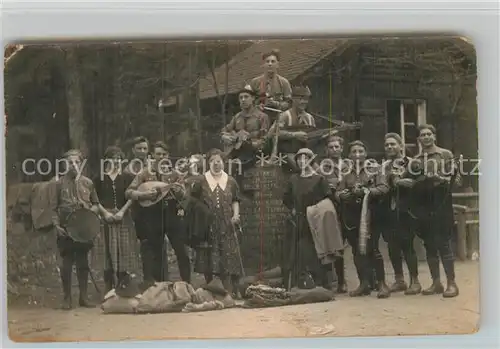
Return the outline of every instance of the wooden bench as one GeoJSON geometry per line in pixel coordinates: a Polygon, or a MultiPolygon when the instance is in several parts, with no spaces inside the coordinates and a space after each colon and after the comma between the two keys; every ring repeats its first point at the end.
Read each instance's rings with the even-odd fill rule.
{"type": "Polygon", "coordinates": [[[473,192],[471,188],[467,188],[465,192],[461,193],[453,193],[454,202],[461,202],[453,204],[455,216],[455,222],[457,229],[457,256],[459,260],[466,260],[479,253],[479,216],[478,199],[479,195],[477,192],[473,192]]]}

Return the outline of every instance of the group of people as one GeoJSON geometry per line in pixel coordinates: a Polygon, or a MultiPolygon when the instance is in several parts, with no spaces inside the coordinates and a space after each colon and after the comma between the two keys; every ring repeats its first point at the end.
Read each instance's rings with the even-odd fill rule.
{"type": "Polygon", "coordinates": [[[285,171],[291,174],[283,202],[293,214],[291,230],[297,232],[292,237],[293,242],[290,255],[286,258],[288,265],[281,266],[286,270],[284,277],[290,285],[300,283],[306,269],[314,272],[305,274],[316,274],[316,284],[329,285],[337,278],[337,292],[346,293],[343,257],[339,241],[347,241],[352,248],[360,286],[349,294],[355,296],[365,295],[377,288],[379,298],[386,298],[394,291],[404,291],[406,295],[443,293],[446,298],[458,295],[454,272],[454,258],[451,243],[454,224],[451,190],[460,177],[451,151],[436,146],[436,129],[431,125],[419,125],[420,153],[412,159],[405,155],[405,145],[399,134],[387,133],[384,141],[387,161],[381,164],[367,157],[367,146],[359,140],[348,144],[347,159],[342,160],[345,140],[333,131],[324,135],[330,168],[319,166],[316,154],[309,147],[308,136],[316,127],[315,117],[306,111],[311,92],[307,86],[292,86],[285,78],[276,73],[280,58],[279,53],[272,51],[263,55],[264,74],[254,79],[238,93],[241,110],[222,131],[222,141],[226,144],[240,144],[242,133],[248,147],[240,146],[237,150],[231,149],[230,157],[241,159],[240,163],[254,165],[255,152],[270,152],[270,146],[286,159],[285,171]],[[334,227],[329,242],[332,251],[338,249],[332,258],[318,258],[318,241],[314,242],[311,224],[311,214],[306,211],[314,206],[333,211],[338,220],[328,223],[334,227]],[[413,245],[415,234],[423,239],[433,284],[423,291],[418,278],[417,258],[413,245]],[[380,234],[388,242],[390,258],[397,279],[389,288],[386,284],[383,259],[378,248],[380,234]],[[441,283],[439,259],[442,261],[447,280],[446,290],[441,283]],[[402,262],[403,258],[408,266],[410,277],[409,286],[404,280],[402,262]],[[369,213],[362,212],[363,200],[368,192],[369,213]],[[363,251],[360,250],[360,228],[362,234],[368,234],[367,239],[362,239],[363,251]],[[301,254],[313,257],[297,258],[301,254]]]}
{"type": "Polygon", "coordinates": [[[69,167],[67,172],[57,180],[58,198],[53,221],[57,235],[57,244],[62,258],[61,277],[64,294],[63,308],[72,309],[71,280],[73,263],[76,267],[80,291],[79,305],[92,306],[87,299],[88,253],[94,244],[73,241],[65,227],[67,216],[75,208],[84,207],[97,213],[102,221],[102,235],[105,239],[106,257],[104,277],[108,291],[138,268],[135,247],[139,239],[144,285],[169,279],[165,236],[175,251],[182,281],[191,282],[191,269],[204,275],[208,284],[218,278],[228,293],[236,293],[239,278],[243,275],[240,248],[236,232],[241,224],[240,203],[242,196],[240,181],[226,172],[225,160],[237,158],[246,166],[257,166],[255,152],[279,152],[286,155],[288,176],[283,202],[290,211],[292,225],[284,238],[284,243],[293,245],[281,266],[285,288],[304,284],[304,275],[308,275],[311,282],[341,293],[347,292],[344,273],[343,248],[346,240],[351,247],[360,284],[358,288],[350,292],[351,296],[367,295],[378,289],[378,298],[387,298],[391,292],[403,291],[407,294],[440,294],[450,298],[458,295],[451,244],[453,217],[450,188],[455,179],[448,167],[453,166],[453,154],[436,145],[436,131],[432,125],[421,125],[419,139],[422,151],[415,158],[422,163],[429,162],[438,166],[418,176],[406,166],[412,161],[404,155],[404,145],[399,135],[392,133],[385,136],[386,163],[380,164],[367,161],[368,150],[361,140],[349,143],[346,150],[347,159],[343,159],[345,141],[338,134],[330,133],[324,138],[327,156],[335,166],[333,171],[323,172],[313,151],[307,148],[308,134],[300,128],[311,130],[316,128],[315,118],[305,110],[312,92],[305,86],[292,87],[288,81],[277,73],[280,57],[279,52],[275,50],[262,55],[265,74],[256,77],[238,93],[241,110],[221,131],[221,141],[226,150],[213,149],[205,155],[195,154],[190,157],[184,172],[162,166],[169,155],[168,147],[162,141],[151,145],[145,137],[137,137],[132,143],[133,161],[123,168],[124,153],[116,146],[109,147],[104,155],[108,167],[93,179],[78,174],[84,158],[78,150],[70,150],[64,155],[69,167]],[[331,236],[333,251],[319,255],[307,211],[317,205],[335,213],[331,236]],[[414,233],[424,240],[433,285],[423,291],[418,278],[417,258],[413,246],[414,233]],[[377,246],[381,233],[388,243],[390,256],[396,279],[390,287],[386,285],[383,259],[377,246]],[[144,184],[154,182],[172,184],[164,194],[157,188],[144,189],[144,184]],[[439,262],[441,258],[448,284],[445,290],[441,282],[439,262]],[[185,246],[190,246],[196,250],[196,265],[192,265],[185,246]],[[403,277],[403,258],[409,270],[410,281],[408,286],[403,277]],[[363,204],[367,199],[369,203],[368,219],[362,219],[366,214],[363,204]],[[141,202],[159,198],[155,204],[144,206],[141,202]]]}
{"type": "Polygon", "coordinates": [[[436,146],[435,129],[432,125],[420,125],[419,130],[419,140],[422,151],[412,159],[404,155],[404,145],[400,136],[394,132],[386,134],[384,142],[387,160],[380,164],[367,157],[367,146],[359,140],[349,143],[346,150],[347,157],[343,160],[344,140],[338,135],[326,139],[327,166],[319,166],[320,161],[310,149],[302,149],[297,152],[296,159],[301,171],[292,175],[284,202],[294,213],[297,229],[297,254],[313,256],[300,258],[299,274],[309,271],[316,284],[328,287],[336,286],[338,294],[347,292],[344,273],[343,249],[337,247],[341,241],[346,241],[351,247],[360,286],[348,294],[353,297],[367,295],[377,289],[377,298],[388,298],[391,293],[404,291],[407,296],[421,293],[425,295],[441,294],[445,297],[456,297],[459,292],[455,279],[454,260],[452,241],[454,221],[451,190],[454,183],[460,180],[451,151],[436,146]],[[310,209],[322,204],[325,209],[333,211],[339,221],[329,222],[331,239],[331,259],[319,259],[315,229],[311,229],[310,209]],[[418,275],[418,260],[413,244],[416,235],[423,240],[432,281],[430,287],[422,290],[418,275]],[[386,283],[384,261],[379,250],[379,242],[381,235],[388,245],[389,255],[396,279],[389,287],[386,283]],[[445,272],[447,284],[445,290],[440,277],[440,259],[445,272]],[[406,263],[410,277],[409,284],[405,280],[403,270],[403,259],[406,263]]]}
{"type": "MultiPolygon", "coordinates": [[[[133,141],[132,150],[135,158],[123,167],[125,158],[121,148],[114,146],[108,147],[104,155],[106,166],[100,174],[91,179],[81,174],[81,167],[84,161],[82,153],[78,150],[70,150],[63,155],[68,167],[56,180],[57,198],[53,212],[53,222],[57,235],[57,244],[62,261],[61,274],[64,296],[62,307],[70,310],[73,306],[71,295],[71,281],[73,265],[76,265],[80,293],[79,305],[85,307],[94,306],[88,301],[87,288],[89,270],[88,254],[94,246],[94,241],[83,242],[75,240],[66,228],[69,215],[79,209],[85,208],[94,212],[102,221],[101,234],[105,248],[104,279],[107,292],[138,272],[137,239],[140,245],[140,259],[142,263],[143,287],[147,288],[156,281],[165,281],[169,279],[166,237],[176,254],[181,280],[191,283],[191,264],[186,245],[200,248],[194,270],[204,274],[209,283],[214,274],[221,275],[221,269],[235,272],[229,276],[229,282],[235,282],[234,275],[240,275],[235,249],[235,242],[231,230],[239,221],[239,190],[235,180],[223,171],[223,152],[215,148],[207,155],[211,170],[202,172],[203,155],[192,155],[184,170],[168,168],[161,166],[169,155],[166,143],[158,142],[151,146],[146,138],[138,137],[133,141]],[[164,192],[153,187],[142,189],[141,184],[159,182],[174,185],[164,192]],[[151,205],[143,206],[139,203],[145,200],[154,201],[151,205]],[[204,245],[210,240],[210,248],[204,245]]],[[[224,284],[229,288],[233,284],[224,284]]]]}

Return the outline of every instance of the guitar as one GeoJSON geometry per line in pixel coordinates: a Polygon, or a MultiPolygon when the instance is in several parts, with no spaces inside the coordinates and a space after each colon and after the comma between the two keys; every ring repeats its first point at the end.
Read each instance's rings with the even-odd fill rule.
{"type": "Polygon", "coordinates": [[[243,144],[249,140],[249,134],[248,132],[244,130],[239,130],[241,131],[233,131],[228,134],[236,139],[233,142],[224,144],[224,151],[228,154],[232,153],[235,150],[239,150],[242,146],[243,144]]]}
{"type": "Polygon", "coordinates": [[[232,157],[238,157],[238,154],[255,154],[262,145],[259,140],[251,140],[248,132],[244,130],[239,131],[230,133],[230,135],[236,138],[233,142],[224,144],[224,152],[227,156],[232,157]]]}
{"type": "Polygon", "coordinates": [[[156,190],[157,194],[155,198],[151,199],[138,200],[139,205],[143,207],[148,207],[152,206],[156,204],[165,198],[168,193],[175,187],[180,189],[184,193],[186,192],[185,188],[182,184],[177,182],[173,183],[168,183],[157,181],[149,181],[142,184],[136,189],[141,192],[146,192],[152,189],[156,190]]]}

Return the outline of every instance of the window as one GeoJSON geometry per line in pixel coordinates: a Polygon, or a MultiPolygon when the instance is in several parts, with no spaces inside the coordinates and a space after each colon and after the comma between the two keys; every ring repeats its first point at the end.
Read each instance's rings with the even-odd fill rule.
{"type": "Polygon", "coordinates": [[[418,139],[418,125],[426,123],[426,103],[424,100],[404,99],[399,99],[397,100],[388,100],[386,103],[386,109],[388,132],[394,132],[400,134],[405,145],[404,153],[408,150],[415,155],[419,150],[418,139]]]}

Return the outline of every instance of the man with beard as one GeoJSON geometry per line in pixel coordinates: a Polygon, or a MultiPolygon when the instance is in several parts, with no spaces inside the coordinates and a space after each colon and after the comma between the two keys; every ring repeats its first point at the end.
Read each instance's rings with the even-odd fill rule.
{"type": "Polygon", "coordinates": [[[430,273],[433,281],[430,287],[422,291],[423,295],[443,294],[445,298],[455,297],[460,293],[455,281],[454,256],[451,245],[454,223],[454,216],[452,202],[452,187],[458,176],[452,152],[436,145],[436,131],[433,125],[420,125],[419,130],[419,140],[421,147],[421,151],[415,158],[423,172],[413,187],[410,212],[416,219],[416,227],[417,233],[424,242],[430,273]],[[441,282],[439,262],[440,258],[447,278],[447,287],[445,291],[441,282]]]}
{"type": "Polygon", "coordinates": [[[411,188],[415,182],[410,178],[405,178],[405,173],[409,168],[410,158],[403,155],[403,143],[401,137],[395,133],[388,133],[385,137],[385,153],[388,160],[383,165],[390,191],[384,199],[381,215],[382,231],[384,238],[388,244],[389,255],[395,276],[395,282],[391,285],[390,290],[392,292],[404,291],[405,295],[414,295],[421,292],[421,286],[418,279],[418,262],[413,243],[414,240],[413,221],[409,213],[409,201],[411,198],[411,188]],[[405,283],[403,271],[403,260],[402,256],[404,256],[410,275],[410,287],[405,283]]]}
{"type": "Polygon", "coordinates": [[[361,227],[361,218],[366,218],[362,214],[369,215],[369,210],[363,213],[363,205],[364,197],[368,194],[368,203],[372,208],[389,190],[383,172],[369,164],[367,160],[367,150],[365,144],[360,141],[355,141],[349,144],[349,158],[352,162],[352,167],[342,178],[336,193],[336,198],[339,204],[344,236],[351,246],[360,284],[357,289],[348,293],[352,297],[364,296],[371,294],[372,289],[370,285],[374,267],[377,280],[378,298],[386,298],[391,295],[385,281],[385,274],[383,258],[379,250],[380,231],[373,228],[373,223],[368,229],[366,241],[361,241],[360,237],[361,227]],[[365,253],[361,249],[362,245],[366,247],[365,253]]]}
{"type": "Polygon", "coordinates": [[[257,152],[262,148],[265,136],[269,127],[269,119],[267,115],[254,106],[255,93],[250,86],[246,85],[238,94],[241,111],[234,116],[228,125],[223,128],[221,134],[222,141],[229,149],[227,156],[232,159],[236,158],[240,160],[243,166],[250,166],[255,164],[257,152]]]}
{"type": "Polygon", "coordinates": [[[315,129],[316,125],[314,117],[306,111],[307,106],[311,95],[311,91],[308,87],[298,86],[292,88],[292,107],[286,111],[280,114],[277,121],[272,124],[267,136],[275,142],[276,130],[279,126],[278,139],[278,145],[277,147],[278,153],[286,155],[287,163],[293,171],[300,171],[295,161],[295,154],[299,149],[307,147],[307,141],[308,139],[306,131],[297,131],[298,128],[309,129],[315,129]]]}
{"type": "MultiPolygon", "coordinates": [[[[288,110],[291,105],[291,99],[292,91],[290,83],[287,79],[278,74],[279,64],[281,56],[279,50],[275,49],[262,55],[263,66],[265,73],[255,78],[250,81],[250,86],[261,98],[261,108],[268,107],[284,111],[288,110]]],[[[270,117],[271,121],[275,121],[276,114],[272,112],[267,112],[270,117]]]]}
{"type": "MultiPolygon", "coordinates": [[[[146,284],[155,281],[164,281],[168,279],[168,265],[165,238],[166,234],[176,255],[181,278],[186,282],[190,282],[191,272],[190,261],[185,247],[182,226],[183,209],[181,205],[185,197],[185,191],[180,187],[174,186],[167,196],[155,205],[146,208],[142,208],[139,220],[144,229],[137,232],[141,245],[141,254],[143,265],[144,280],[146,284]]],[[[138,187],[142,184],[149,181],[161,181],[169,184],[178,182],[180,178],[178,171],[172,171],[168,157],[168,148],[164,142],[156,142],[153,147],[153,153],[154,161],[153,165],[146,168],[135,177],[126,192],[126,197],[135,201],[156,199],[158,193],[154,188],[149,191],[137,191],[138,187]]]]}

